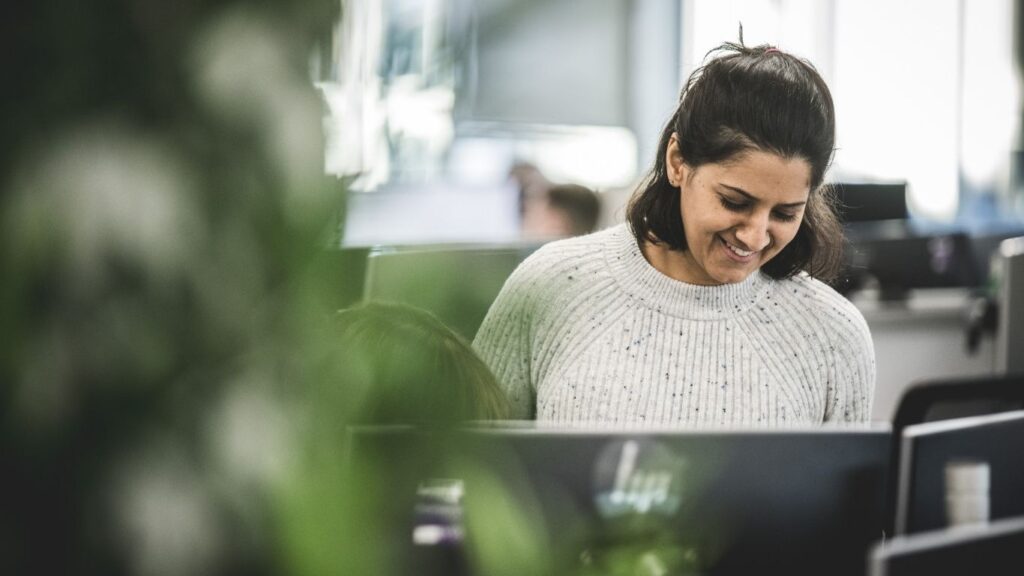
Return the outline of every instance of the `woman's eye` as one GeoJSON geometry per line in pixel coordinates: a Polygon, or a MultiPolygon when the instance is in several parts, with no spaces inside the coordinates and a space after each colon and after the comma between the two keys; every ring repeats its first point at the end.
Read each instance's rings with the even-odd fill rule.
{"type": "Polygon", "coordinates": [[[727,209],[733,211],[741,211],[747,208],[747,204],[742,202],[734,202],[723,196],[720,196],[720,201],[723,206],[727,209]]]}
{"type": "Polygon", "coordinates": [[[776,219],[783,222],[787,222],[792,221],[796,219],[797,215],[793,213],[781,212],[775,212],[774,215],[776,219]]]}

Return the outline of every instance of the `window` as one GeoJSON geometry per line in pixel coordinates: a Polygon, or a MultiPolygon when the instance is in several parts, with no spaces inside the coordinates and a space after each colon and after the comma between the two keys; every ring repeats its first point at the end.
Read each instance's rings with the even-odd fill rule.
{"type": "Polygon", "coordinates": [[[742,21],[746,44],[772,43],[811,60],[830,84],[837,107],[837,151],[831,179],[895,180],[908,182],[908,205],[914,218],[940,222],[972,218],[979,204],[996,205],[995,214],[1006,218],[1011,202],[1011,164],[1014,134],[1019,124],[1019,91],[1013,63],[1013,1],[968,2],[964,0],[687,0],[684,15],[684,73],[688,74],[708,50],[724,40],[736,40],[738,24],[742,21]]]}

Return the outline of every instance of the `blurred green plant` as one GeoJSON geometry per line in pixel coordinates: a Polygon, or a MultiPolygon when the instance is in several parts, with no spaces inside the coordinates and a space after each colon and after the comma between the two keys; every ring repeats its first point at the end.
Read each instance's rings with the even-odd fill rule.
{"type": "MultiPolygon", "coordinates": [[[[354,291],[333,250],[345,197],[344,183],[323,176],[322,104],[310,77],[310,55],[329,42],[345,0],[99,0],[92,2],[5,3],[0,10],[0,61],[8,89],[0,93],[0,383],[0,574],[391,574],[399,570],[380,509],[387,496],[373,492],[383,469],[348,470],[341,444],[353,409],[344,366],[332,365],[331,313],[354,291]]],[[[501,480],[469,463],[460,468],[479,489],[468,522],[476,527],[470,560],[483,574],[543,573],[534,519],[504,495],[501,480]]]]}
{"type": "Polygon", "coordinates": [[[344,198],[342,185],[324,177],[321,135],[322,105],[310,78],[309,59],[318,42],[328,41],[341,4],[336,0],[195,1],[101,0],[94,2],[5,3],[0,12],[4,89],[0,102],[4,130],[0,139],[0,471],[4,480],[0,508],[0,573],[154,574],[270,573],[284,571],[267,492],[290,467],[294,397],[301,394],[304,361],[321,345],[319,325],[330,309],[338,278],[325,264],[344,198]]]}

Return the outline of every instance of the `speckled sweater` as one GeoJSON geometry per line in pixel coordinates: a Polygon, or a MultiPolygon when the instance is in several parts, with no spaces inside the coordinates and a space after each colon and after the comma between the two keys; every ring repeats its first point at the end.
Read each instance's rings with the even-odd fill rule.
{"type": "Polygon", "coordinates": [[[758,271],[741,283],[713,287],[686,284],[663,275],[646,261],[625,223],[597,233],[547,244],[524,261],[508,279],[477,333],[474,346],[492,369],[510,397],[515,417],[567,423],[577,422],[650,426],[706,426],[774,427],[838,421],[865,422],[870,418],[875,380],[875,362],[871,337],[862,315],[851,303],[828,286],[804,274],[785,280],[773,280],[758,271]]]}

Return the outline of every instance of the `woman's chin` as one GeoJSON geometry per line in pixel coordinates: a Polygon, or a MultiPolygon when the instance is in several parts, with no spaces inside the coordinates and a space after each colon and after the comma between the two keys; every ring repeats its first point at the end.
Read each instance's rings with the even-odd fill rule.
{"type": "Polygon", "coordinates": [[[751,268],[749,269],[727,269],[718,271],[710,276],[717,284],[734,284],[741,283],[747,279],[757,268],[751,268]]]}

